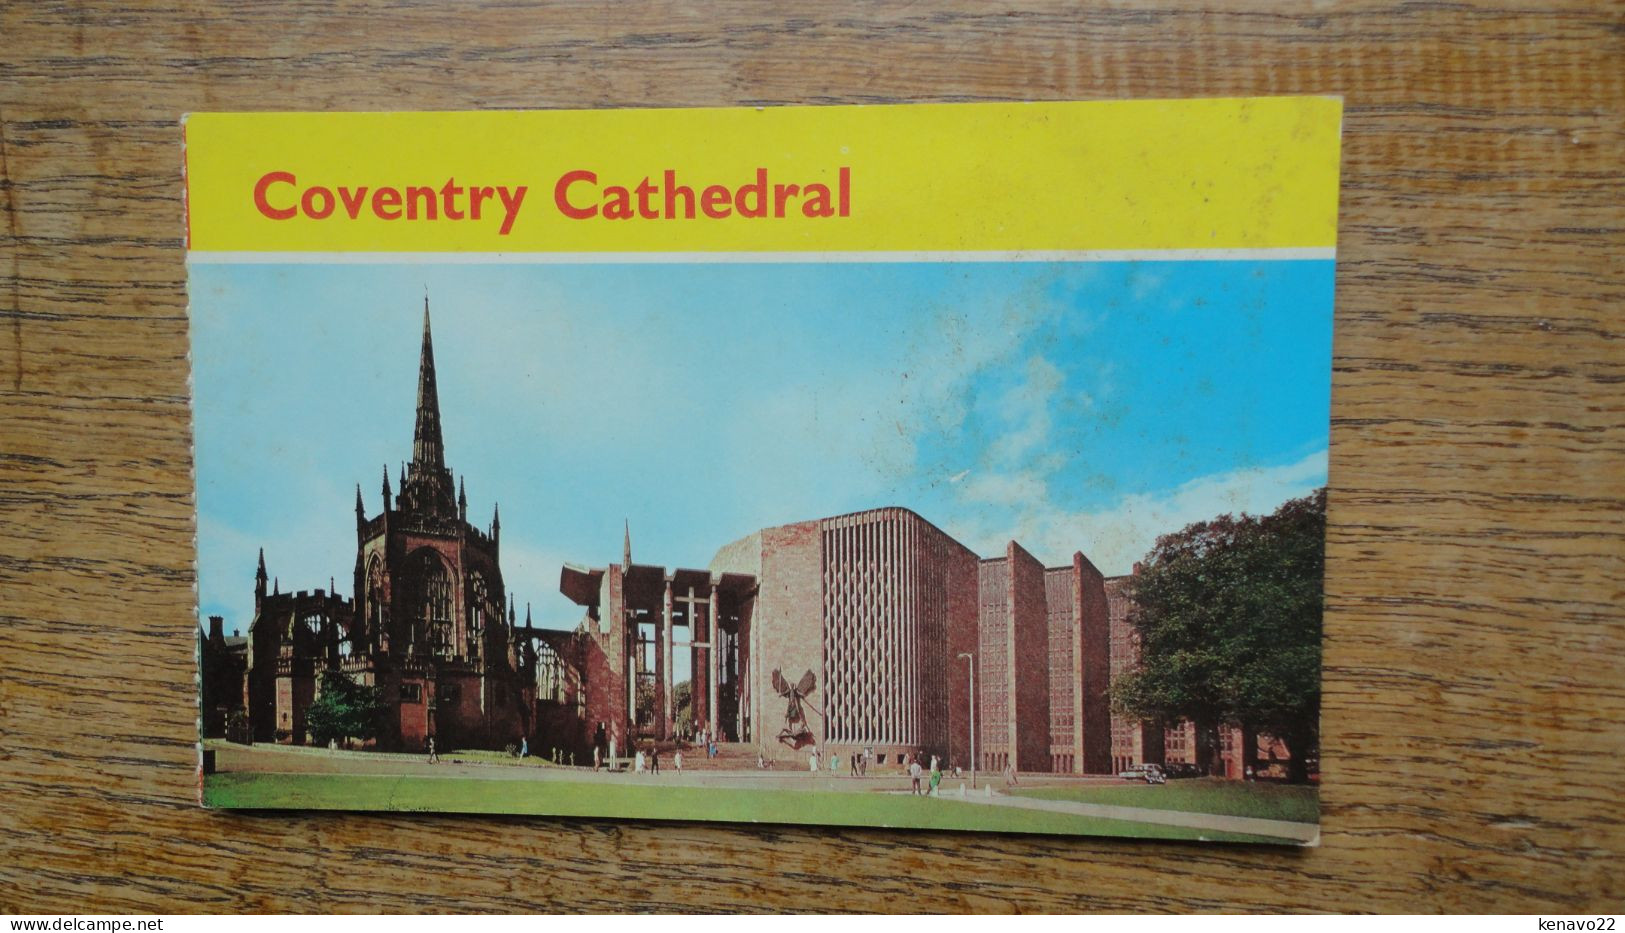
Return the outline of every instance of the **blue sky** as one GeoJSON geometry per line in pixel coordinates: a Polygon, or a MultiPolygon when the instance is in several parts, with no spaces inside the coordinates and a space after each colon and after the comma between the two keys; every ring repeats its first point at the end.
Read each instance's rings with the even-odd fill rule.
{"type": "Polygon", "coordinates": [[[501,502],[504,579],[542,625],[573,626],[580,612],[557,593],[559,564],[619,561],[623,518],[630,521],[637,561],[704,568],[719,547],[760,527],[884,505],[909,506],[984,555],[998,552],[1012,536],[1051,565],[1080,549],[1108,574],[1125,573],[1158,535],[1225,511],[1266,511],[1325,482],[1331,355],[1332,261],[1258,262],[502,265],[194,265],[190,272],[201,613],[226,615],[227,629],[248,627],[257,548],[285,590],[326,587],[331,576],[348,596],[355,549],[353,506],[358,481],[370,516],[378,511],[383,465],[394,479],[410,452],[423,297],[429,291],[448,466],[467,480],[471,520],[483,527],[501,502]]]}

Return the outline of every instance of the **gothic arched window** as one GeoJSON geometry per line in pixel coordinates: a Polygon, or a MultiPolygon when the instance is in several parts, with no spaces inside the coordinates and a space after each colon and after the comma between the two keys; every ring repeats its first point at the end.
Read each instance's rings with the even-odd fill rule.
{"type": "Polygon", "coordinates": [[[450,657],[452,653],[452,589],[450,577],[441,559],[433,552],[425,550],[418,553],[409,561],[408,578],[412,584],[413,599],[410,605],[409,616],[411,629],[409,637],[413,646],[425,647],[439,657],[450,657]]]}
{"type": "Polygon", "coordinates": [[[485,626],[488,609],[488,595],[487,586],[483,575],[477,572],[470,576],[471,597],[468,612],[469,619],[468,632],[468,654],[470,659],[477,662],[481,658],[485,626]]]}
{"type": "Polygon", "coordinates": [[[381,638],[386,631],[387,613],[383,567],[380,560],[375,556],[370,563],[366,585],[364,620],[364,628],[359,637],[364,642],[369,638],[381,638]]]}
{"type": "Polygon", "coordinates": [[[551,644],[543,642],[538,646],[536,672],[537,700],[561,704],[565,698],[563,661],[551,644]]]}

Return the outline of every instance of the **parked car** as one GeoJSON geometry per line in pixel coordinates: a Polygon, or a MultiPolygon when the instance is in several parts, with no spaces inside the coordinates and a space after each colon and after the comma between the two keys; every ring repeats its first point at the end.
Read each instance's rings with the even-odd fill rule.
{"type": "Polygon", "coordinates": [[[1166,783],[1167,776],[1159,766],[1154,764],[1149,764],[1144,767],[1144,779],[1145,783],[1153,785],[1166,783]]]}
{"type": "Polygon", "coordinates": [[[1117,777],[1127,780],[1143,780],[1147,766],[1143,764],[1136,764],[1130,766],[1119,773],[1117,777]]]}

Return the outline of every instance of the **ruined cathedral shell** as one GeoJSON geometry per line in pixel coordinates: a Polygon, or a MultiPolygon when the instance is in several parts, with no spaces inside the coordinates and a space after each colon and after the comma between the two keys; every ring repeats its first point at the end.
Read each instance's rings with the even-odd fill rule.
{"type": "Polygon", "coordinates": [[[411,460],[400,467],[396,492],[384,467],[381,511],[370,517],[359,485],[355,504],[357,536],[353,602],[319,590],[314,611],[310,594],[265,593],[263,563],[256,591],[256,619],[251,627],[246,704],[255,741],[306,742],[305,713],[317,695],[323,670],[341,670],[360,683],[379,687],[387,709],[374,743],[381,749],[421,750],[433,736],[439,748],[502,747],[530,732],[535,649],[525,644],[529,626],[519,629],[505,591],[500,564],[500,518],[494,506],[490,524],[482,530],[468,522],[466,488],[455,480],[445,461],[428,304],[425,300],[411,460]],[[309,632],[293,620],[309,618],[309,632]]]}

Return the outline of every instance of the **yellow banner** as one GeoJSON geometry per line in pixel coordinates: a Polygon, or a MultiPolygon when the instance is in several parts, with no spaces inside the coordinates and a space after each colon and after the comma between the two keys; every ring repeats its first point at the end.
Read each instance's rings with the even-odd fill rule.
{"type": "Polygon", "coordinates": [[[189,249],[210,252],[741,253],[1327,249],[1335,245],[1341,102],[1333,97],[1157,101],[526,112],[191,114],[185,122],[189,249]]]}

